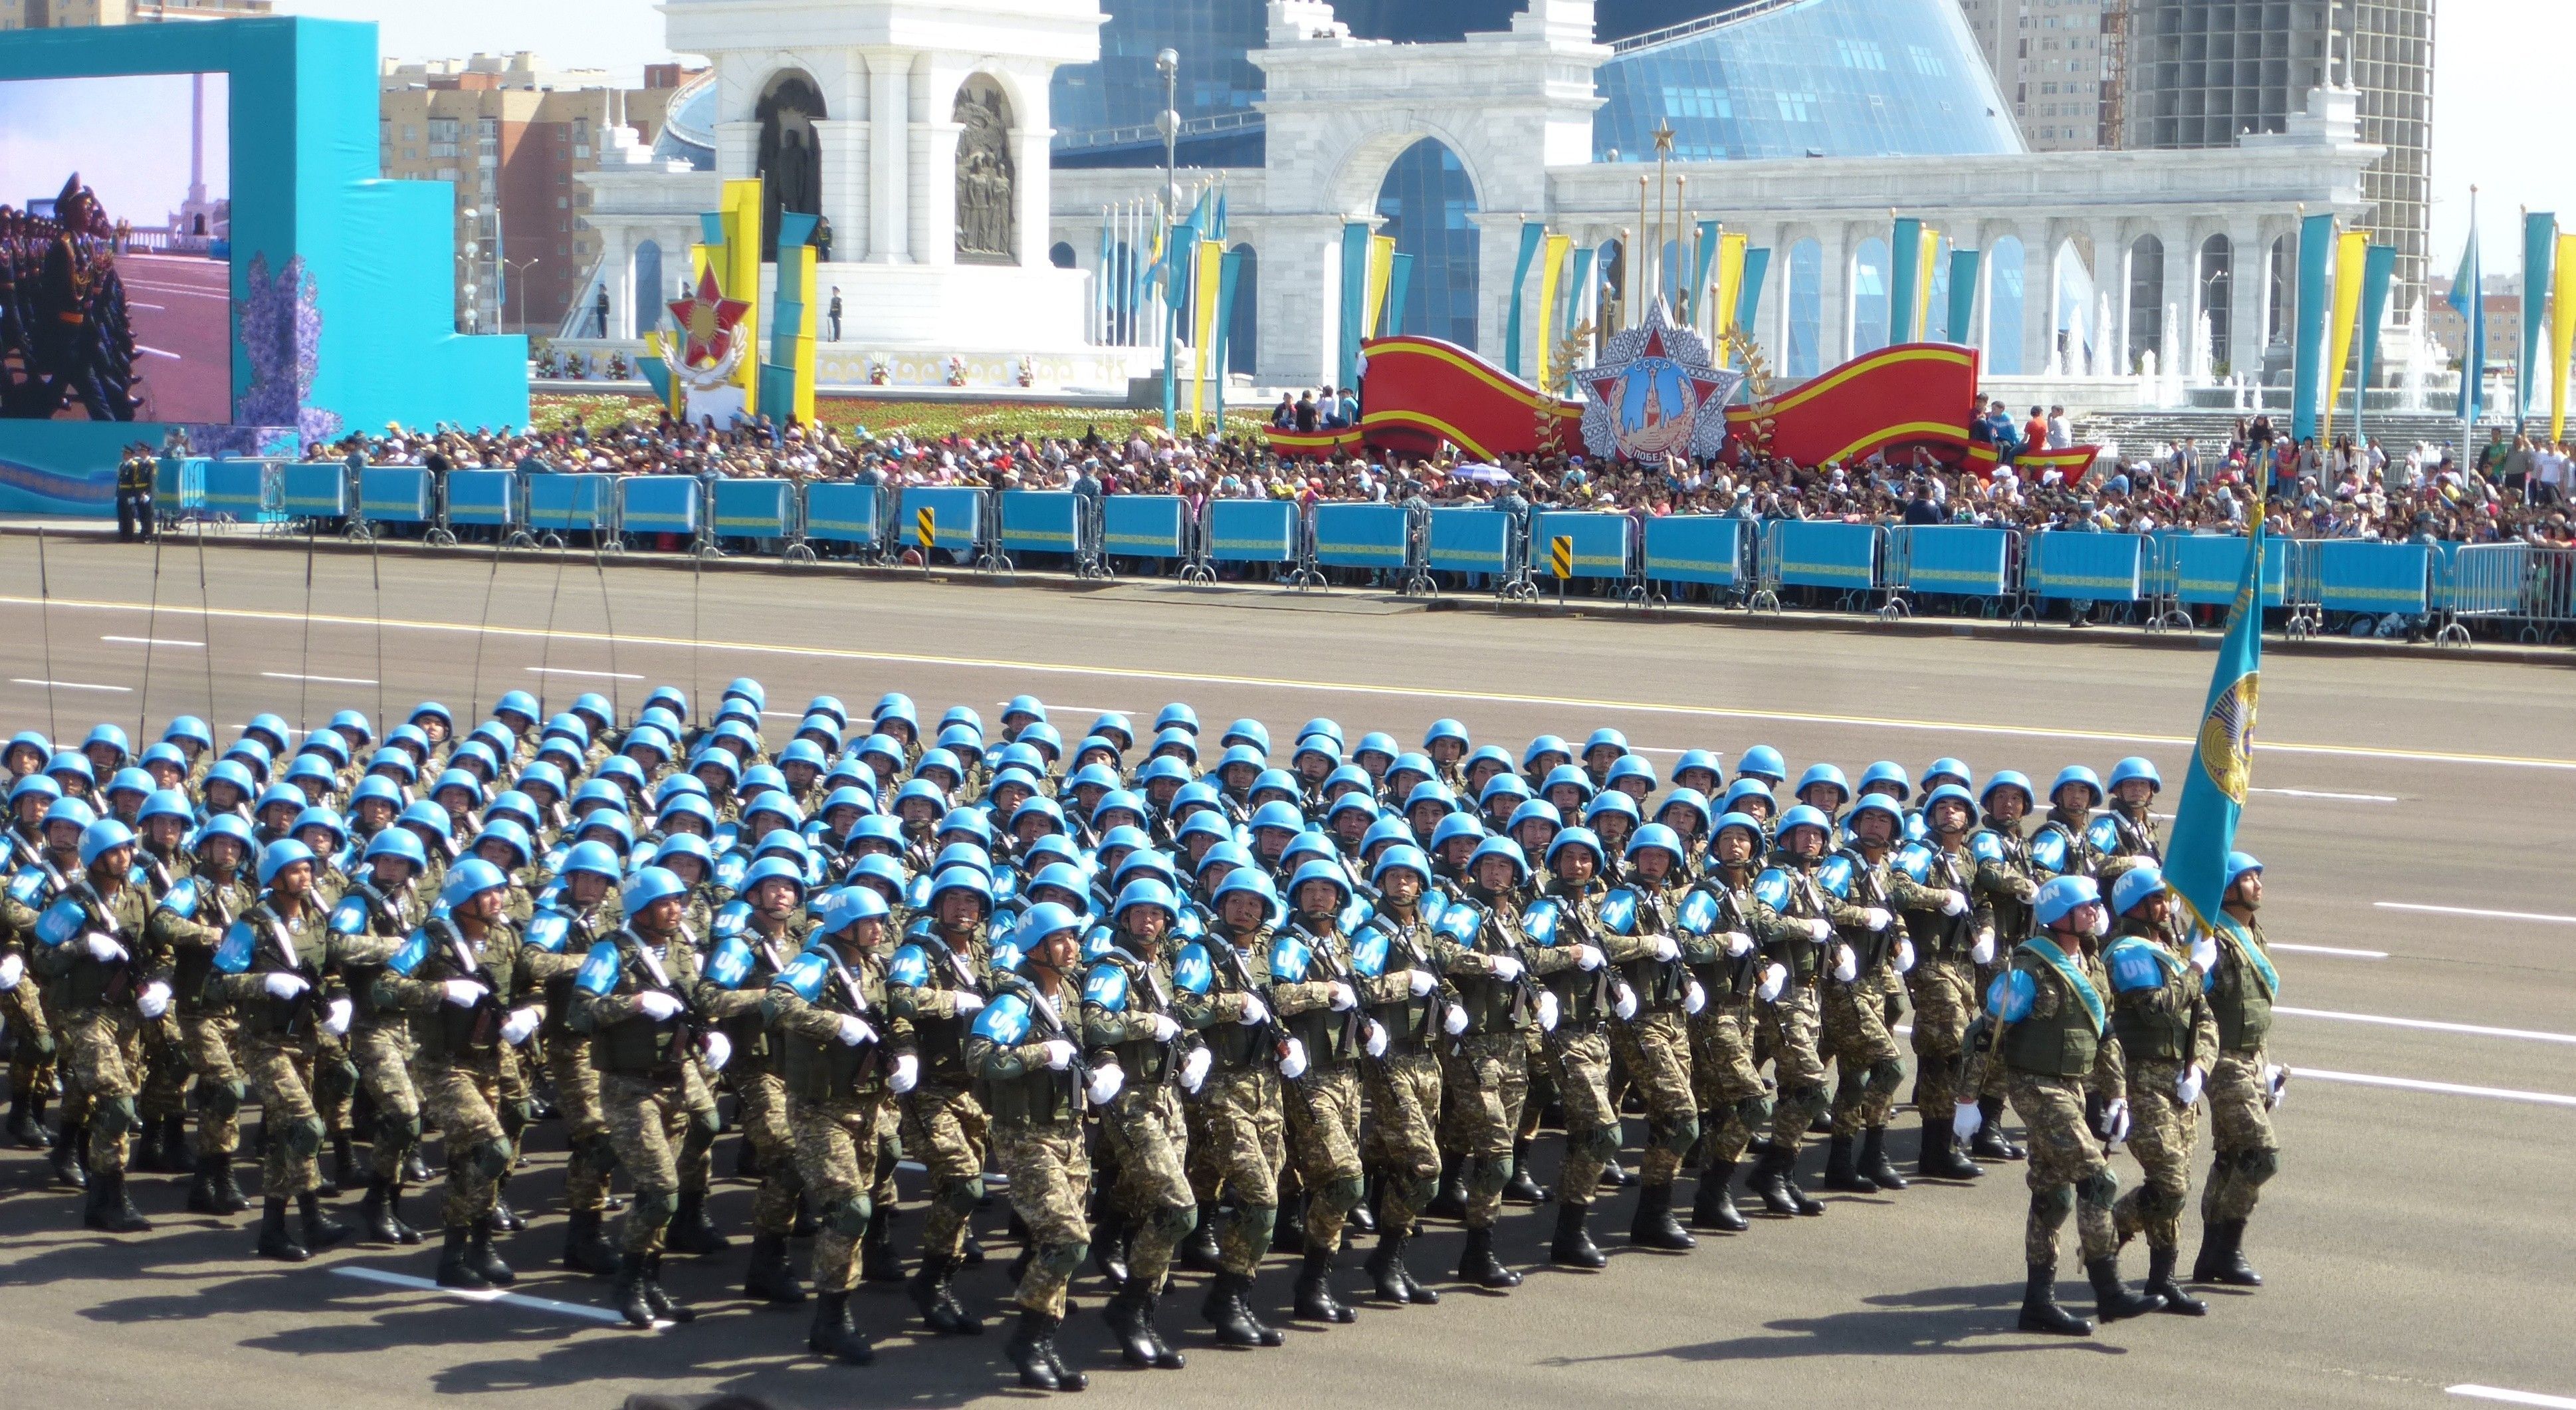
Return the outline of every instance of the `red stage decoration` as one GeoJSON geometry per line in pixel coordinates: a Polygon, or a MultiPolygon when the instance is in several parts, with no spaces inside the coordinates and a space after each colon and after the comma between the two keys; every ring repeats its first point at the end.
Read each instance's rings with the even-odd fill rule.
{"type": "Polygon", "coordinates": [[[1956,461],[1969,449],[1968,423],[1973,414],[1980,367],[1977,351],[1952,344],[1900,344],[1865,355],[1755,405],[1728,408],[1730,430],[1745,438],[1756,421],[1770,419],[1767,453],[1805,465],[1860,459],[1883,450],[1926,446],[1946,460],[1956,461]]]}

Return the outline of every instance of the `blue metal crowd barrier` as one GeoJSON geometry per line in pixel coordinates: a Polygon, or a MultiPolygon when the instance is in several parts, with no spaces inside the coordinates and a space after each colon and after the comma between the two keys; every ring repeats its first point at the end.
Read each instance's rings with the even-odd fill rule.
{"type": "Polygon", "coordinates": [[[1838,589],[1865,605],[1868,594],[1878,586],[1879,559],[1886,531],[1875,525],[1787,520],[1766,525],[1761,554],[1761,588],[1755,595],[1755,605],[1780,610],[1777,590],[1783,586],[1838,589]]]}
{"type": "MultiPolygon", "coordinates": [[[[502,530],[517,530],[521,523],[522,481],[526,478],[519,471],[502,469],[467,469],[449,471],[446,477],[446,524],[451,530],[460,525],[502,530]]],[[[523,546],[529,542],[524,534],[513,532],[504,538],[514,546],[523,546]]]]}
{"type": "Polygon", "coordinates": [[[1190,554],[1187,532],[1187,503],[1178,496],[1113,495],[1102,498],[1100,548],[1105,554],[1120,557],[1185,560],[1190,554]]]}
{"type": "Polygon", "coordinates": [[[1092,577],[1097,566],[1091,513],[1086,498],[1069,492],[1012,490],[999,493],[998,566],[1007,572],[1015,567],[1007,555],[1014,551],[1060,554],[1072,559],[1077,577],[1092,577]]]}
{"type": "Polygon", "coordinates": [[[1275,500],[1218,500],[1209,502],[1206,539],[1208,557],[1211,561],[1294,565],[1300,563],[1300,518],[1297,504],[1275,500]]]}
{"type": "Polygon", "coordinates": [[[1755,521],[1731,516],[1671,515],[1647,521],[1643,547],[1643,575],[1649,583],[1692,584],[1731,588],[1744,586],[1752,580],[1755,521]]]}
{"type": "Polygon", "coordinates": [[[2138,534],[2053,531],[2031,536],[2022,581],[2026,592],[2040,599],[2135,603],[2147,596],[2148,539],[2138,534]]]}
{"type": "MultiPolygon", "coordinates": [[[[2186,535],[2168,541],[2173,560],[2174,598],[2184,605],[2227,605],[2233,601],[2245,569],[2250,540],[2240,536],[2186,535]]],[[[2262,607],[2282,606],[2288,598],[2289,565],[2296,548],[2288,539],[2268,538],[2257,593],[2262,607]]]]}
{"type": "Polygon", "coordinates": [[[239,522],[259,522],[279,510],[274,463],[262,460],[242,459],[222,459],[209,462],[204,473],[203,508],[210,513],[226,515],[239,522]]]}
{"type": "Polygon", "coordinates": [[[430,472],[420,467],[368,466],[359,471],[359,511],[361,519],[369,523],[408,524],[429,524],[436,521],[430,472]]]}
{"type": "Polygon", "coordinates": [[[1426,516],[1423,563],[1429,572],[1489,575],[1498,591],[1506,596],[1528,596],[1534,591],[1518,572],[1524,559],[1512,516],[1497,509],[1448,507],[1431,509],[1426,516]]]}
{"type": "Polygon", "coordinates": [[[349,489],[346,468],[338,463],[313,464],[299,463],[280,466],[279,496],[281,509],[291,518],[317,520],[346,518],[349,512],[349,489]]]}
{"type": "Polygon", "coordinates": [[[1404,506],[1371,503],[1329,503],[1317,505],[1313,512],[1314,555],[1316,562],[1330,566],[1402,570],[1412,565],[1412,516],[1404,506]]]}
{"type": "Polygon", "coordinates": [[[799,535],[798,486],[790,480],[757,477],[733,478],[714,479],[710,488],[709,537],[711,541],[757,542],[774,541],[782,544],[781,558],[795,558],[796,541],[799,535]]]}
{"type": "Polygon", "coordinates": [[[629,535],[652,533],[678,535],[694,539],[700,527],[704,485],[697,476],[675,475],[667,476],[624,476],[616,482],[619,531],[629,535]]]}
{"type": "Polygon", "coordinates": [[[1552,576],[1552,540],[1560,536],[1572,538],[1571,577],[1578,579],[1628,580],[1635,523],[1627,514],[1583,511],[1543,511],[1532,516],[1530,562],[1545,569],[1539,576],[1552,576]]]}
{"type": "Polygon", "coordinates": [[[886,493],[882,485],[843,482],[810,484],[804,494],[804,534],[808,541],[855,544],[862,559],[872,561],[883,554],[886,493]]]}
{"type": "Polygon", "coordinates": [[[158,459],[155,476],[156,513],[166,519],[174,519],[181,514],[202,510],[205,468],[210,462],[204,457],[165,457],[158,459]]]}
{"type": "Polygon", "coordinates": [[[1987,599],[1997,603],[2019,595],[2019,531],[1971,525],[1901,526],[1889,531],[1880,585],[1892,590],[1887,609],[1898,613],[1907,610],[1896,590],[1987,599]]]}
{"type": "Polygon", "coordinates": [[[547,547],[561,547],[563,533],[579,531],[599,531],[613,529],[616,500],[613,486],[616,477],[600,473],[539,473],[526,476],[527,524],[547,547]]]}
{"type": "Polygon", "coordinates": [[[985,529],[983,491],[969,487],[939,487],[917,486],[902,490],[896,530],[897,541],[907,547],[919,548],[922,544],[917,515],[926,508],[931,512],[935,551],[971,550],[983,545],[985,529]]]}
{"type": "Polygon", "coordinates": [[[2420,544],[2393,544],[2356,540],[2327,540],[2314,545],[2316,605],[2325,610],[2415,616],[2425,613],[2431,603],[2434,553],[2431,547],[2420,544]]]}

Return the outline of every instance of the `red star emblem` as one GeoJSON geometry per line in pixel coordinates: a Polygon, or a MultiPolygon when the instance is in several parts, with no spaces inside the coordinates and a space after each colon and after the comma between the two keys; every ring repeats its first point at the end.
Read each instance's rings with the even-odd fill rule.
{"type": "Polygon", "coordinates": [[[748,302],[724,297],[711,266],[702,272],[694,297],[667,305],[685,337],[681,362],[688,367],[710,367],[723,361],[730,351],[735,331],[752,306],[748,302]]]}

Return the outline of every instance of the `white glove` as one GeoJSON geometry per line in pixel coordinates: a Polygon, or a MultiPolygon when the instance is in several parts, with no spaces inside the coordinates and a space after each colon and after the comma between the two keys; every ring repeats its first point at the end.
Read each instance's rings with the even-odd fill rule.
{"type": "Polygon", "coordinates": [[[1823,918],[1814,918],[1806,922],[1810,938],[1813,942],[1822,943],[1832,939],[1833,929],[1830,921],[1823,918]]]}
{"type": "Polygon", "coordinates": [[[1335,1012],[1347,1011],[1357,1006],[1357,995],[1351,986],[1340,981],[1333,981],[1328,984],[1329,1006],[1335,1012]]]}
{"type": "Polygon", "coordinates": [[[1955,1141],[1966,1142],[1972,1139],[1983,1124],[1982,1112],[1974,1099],[1955,1102],[1952,1128],[1955,1141]]]}
{"type": "Polygon", "coordinates": [[[2202,1095],[2205,1081],[2205,1073],[2198,1066],[2187,1069],[2177,1080],[2175,1095],[2177,1103],[2187,1109],[2196,1105],[2202,1095]]]}
{"type": "MultiPolygon", "coordinates": [[[[442,1001],[453,1006],[470,1008],[489,992],[488,987],[475,980],[456,978],[440,982],[442,1001]]],[[[303,981],[295,975],[272,974],[268,982],[269,992],[281,998],[290,998],[304,987],[303,981]],[[282,979],[292,981],[292,987],[281,993],[277,982],[282,979]]]]}
{"type": "Polygon", "coordinates": [[[1686,1014],[1696,1015],[1704,1009],[1706,1001],[1706,993],[1702,986],[1695,981],[1690,981],[1687,986],[1685,994],[1684,1007],[1686,1014]]]}
{"type": "Polygon", "coordinates": [[[137,1007],[141,1017],[147,1021],[156,1021],[167,1012],[172,995],[168,985],[159,981],[154,981],[146,986],[137,996],[137,1007]]]}
{"type": "Polygon", "coordinates": [[[1151,1015],[1149,1021],[1156,1042],[1170,1042],[1181,1032],[1181,1025],[1171,1017],[1157,1014],[1151,1015]]]}
{"type": "Polygon", "coordinates": [[[1757,990],[1757,997],[1764,1002],[1775,1002],[1784,990],[1788,975],[1786,968],[1775,962],[1767,966],[1757,990]]]}
{"type": "Polygon", "coordinates": [[[888,1078],[888,1089],[897,1096],[910,1092],[917,1085],[919,1074],[919,1063],[916,1054],[905,1053],[897,1056],[893,1069],[888,1078]]]}
{"type": "Polygon", "coordinates": [[[1470,1019],[1467,1010],[1459,1006],[1449,1006],[1444,1012],[1441,1025],[1444,1032],[1451,1036],[1458,1036],[1466,1032],[1470,1019]]]}
{"type": "Polygon", "coordinates": [[[15,952],[0,956],[0,993],[12,990],[22,981],[24,970],[23,958],[15,952]]]}
{"type": "Polygon", "coordinates": [[[1677,959],[1680,953],[1678,943],[1668,935],[1658,935],[1653,938],[1653,956],[1657,961],[1667,962],[1677,959]]]}
{"type": "Polygon", "coordinates": [[[1544,990],[1540,993],[1537,1005],[1537,1015],[1542,1032],[1552,1032],[1557,1025],[1559,1017],[1558,1003],[1554,992],[1544,990]]]}
{"type": "Polygon", "coordinates": [[[1613,1003],[1613,1013],[1621,1022],[1633,1019],[1639,1010],[1640,1000],[1637,992],[1633,987],[1622,984],[1613,1003]]]}
{"type": "Polygon", "coordinates": [[[2218,947],[2214,937],[2205,932],[2195,938],[2190,948],[2189,961],[2192,966],[2205,974],[2213,971],[2218,959],[2218,947]]]}
{"type": "Polygon", "coordinates": [[[1832,975],[1838,982],[1850,983],[1856,979],[1858,971],[1857,956],[1851,947],[1837,944],[1833,949],[1832,975]]]}
{"type": "Polygon", "coordinates": [[[1088,1098],[1093,1105],[1104,1106],[1113,1101],[1123,1086],[1124,1075],[1122,1069],[1113,1064],[1093,1069],[1087,1091],[1088,1098]]]}
{"type": "Polygon", "coordinates": [[[1073,1043],[1063,1039],[1048,1039],[1043,1044],[1047,1059],[1046,1065],[1053,1070],[1066,1070],[1077,1052],[1073,1043]]]}
{"type": "Polygon", "coordinates": [[[655,1022],[667,1021],[680,1013],[684,1006],[676,997],[658,990],[646,990],[637,995],[637,1004],[642,1013],[655,1022]]]}
{"type": "Polygon", "coordinates": [[[1893,920],[1892,916],[1886,909],[1874,906],[1863,908],[1862,912],[1867,929],[1874,933],[1885,930],[1893,920]]]}
{"type": "Polygon", "coordinates": [[[1184,1059],[1180,1071],[1180,1082],[1186,1092],[1193,1094],[1199,1093],[1212,1064],[1212,1054],[1209,1048],[1199,1047],[1191,1050],[1184,1059]]]}
{"type": "MultiPolygon", "coordinates": [[[[309,983],[299,975],[281,971],[268,974],[265,978],[263,987],[271,997],[281,1000],[292,1000],[309,988],[309,983]]],[[[481,986],[475,986],[479,993],[481,986]]]]}
{"type": "Polygon", "coordinates": [[[354,1013],[352,1001],[344,997],[330,1001],[326,1016],[321,1026],[323,1031],[334,1037],[345,1035],[353,1019],[354,1013]]]}
{"type": "Polygon", "coordinates": [[[702,1054],[708,1072],[720,1072],[729,1061],[732,1054],[732,1046],[728,1037],[720,1031],[708,1031],[702,1039],[702,1054]]]}
{"type": "Polygon", "coordinates": [[[2106,937],[2111,931],[2111,919],[2108,906],[2097,908],[2094,920],[2090,927],[2090,934],[2097,938],[2106,937]]]}
{"type": "Polygon", "coordinates": [[[129,957],[126,949],[111,937],[93,932],[84,937],[85,948],[93,959],[103,964],[119,962],[129,957]]]}
{"type": "Polygon", "coordinates": [[[1307,1070],[1307,1056],[1301,1040],[1292,1038],[1287,1041],[1286,1050],[1278,1060],[1277,1067],[1281,1077],[1293,1081],[1303,1076],[1307,1070]]]}
{"type": "Polygon", "coordinates": [[[1408,982],[1411,995],[1416,998],[1427,996],[1437,987],[1438,980],[1436,975],[1428,970],[1416,968],[1408,971],[1408,982]]]}
{"type": "Polygon", "coordinates": [[[1383,1024],[1371,1020],[1366,1024],[1364,1043],[1364,1049],[1368,1056],[1374,1058],[1383,1057],[1389,1044],[1389,1032],[1383,1024]]]}
{"type": "Polygon", "coordinates": [[[844,1045],[853,1047],[876,1040],[878,1035],[875,1029],[862,1018],[845,1015],[839,1021],[837,1040],[844,1045]]]}
{"type": "Polygon", "coordinates": [[[1606,961],[1606,957],[1600,949],[1588,944],[1579,944],[1574,947],[1574,955],[1578,969],[1586,973],[1598,970],[1606,961]]]}
{"type": "Polygon", "coordinates": [[[1993,962],[1996,951],[1996,939],[1992,929],[1982,929],[1978,933],[1970,955],[1973,964],[1984,966],[1993,962]]]}
{"type": "Polygon", "coordinates": [[[1269,1011],[1259,995],[1246,992],[1243,997],[1243,1011],[1236,1021],[1240,1024],[1247,1026],[1257,1025],[1268,1019],[1269,1011]]]}
{"type": "Polygon", "coordinates": [[[986,1005],[986,999],[981,995],[969,990],[954,991],[954,998],[958,1016],[962,1017],[976,1012],[986,1005]]]}
{"type": "Polygon", "coordinates": [[[1909,974],[1916,964],[1917,956],[1909,938],[1900,938],[1894,954],[1894,966],[1899,975],[1909,974]]]}
{"type": "Polygon", "coordinates": [[[1963,892],[1952,890],[1944,893],[1941,905],[1942,912],[1945,916],[1954,917],[1964,914],[1969,908],[1969,899],[1963,892]]]}
{"type": "Polygon", "coordinates": [[[1739,958],[1748,953],[1754,948],[1755,942],[1749,934],[1738,931],[1728,932],[1722,937],[1725,954],[1731,958],[1739,958]]]}
{"type": "Polygon", "coordinates": [[[514,1047],[525,1043],[536,1031],[543,1018],[543,1009],[536,1006],[529,1006],[510,1012],[502,1027],[501,1038],[504,1043],[514,1047]]]}
{"type": "Polygon", "coordinates": [[[2268,1111],[2277,1111],[2285,1100],[2287,1083],[2290,1075],[2289,1070],[2279,1065],[2267,1064],[2263,1074],[2266,1091],[2266,1106],[2268,1111]]]}
{"type": "Polygon", "coordinates": [[[1499,955],[1488,958],[1492,979],[1501,982],[1512,982],[1518,979],[1523,971],[1522,963],[1516,958],[1506,955],[1499,955]]]}
{"type": "Polygon", "coordinates": [[[2105,1119],[2109,1132],[2108,1140],[2112,1144],[2117,1144],[2125,1140],[2131,1128],[2131,1115],[2128,1102],[2123,1098],[2110,1100],[2105,1109],[2105,1119]]]}

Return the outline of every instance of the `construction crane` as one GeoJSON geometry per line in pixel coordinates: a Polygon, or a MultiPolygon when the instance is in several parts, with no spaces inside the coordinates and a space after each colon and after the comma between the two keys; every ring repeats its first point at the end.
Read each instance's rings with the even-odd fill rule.
{"type": "Polygon", "coordinates": [[[2129,19],[2129,0],[2103,0],[2100,14],[2101,50],[2097,144],[2102,150],[2114,150],[2124,146],[2125,93],[2127,69],[2126,44],[2129,19]]]}

